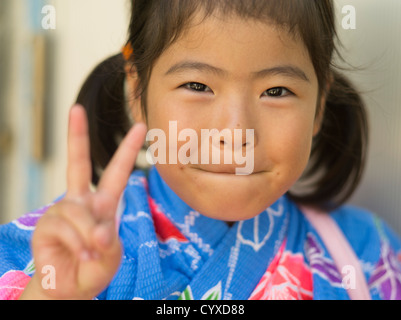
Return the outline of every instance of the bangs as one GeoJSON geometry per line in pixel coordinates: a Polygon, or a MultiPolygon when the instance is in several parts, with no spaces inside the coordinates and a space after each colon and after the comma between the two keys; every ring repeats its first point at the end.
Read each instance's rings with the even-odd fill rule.
{"type": "MultiPolygon", "coordinates": [[[[136,49],[136,57],[148,61],[154,61],[175,41],[179,38],[194,19],[195,15],[203,13],[205,19],[213,15],[236,16],[245,19],[251,19],[274,24],[302,40],[308,51],[316,72],[320,88],[329,77],[331,63],[335,47],[334,40],[336,35],[335,28],[335,21],[333,4],[331,0],[163,0],[133,1],[133,13],[130,29],[130,34],[135,36],[129,40],[136,49]],[[138,24],[147,13],[151,18],[138,24]],[[143,30],[135,30],[139,24],[143,30]]],[[[138,66],[143,65],[139,60],[138,66]]]]}

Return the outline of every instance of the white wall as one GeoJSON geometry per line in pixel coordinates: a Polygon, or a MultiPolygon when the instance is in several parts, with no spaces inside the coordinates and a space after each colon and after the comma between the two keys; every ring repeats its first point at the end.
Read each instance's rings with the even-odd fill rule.
{"type": "Polygon", "coordinates": [[[68,112],[76,97],[82,83],[95,65],[107,57],[118,52],[125,42],[129,16],[129,0],[0,0],[9,2],[8,14],[11,18],[4,31],[12,35],[13,41],[9,44],[11,53],[9,81],[12,85],[2,106],[7,112],[6,122],[13,130],[13,147],[11,152],[0,159],[0,163],[7,175],[3,178],[0,198],[2,210],[0,217],[0,222],[6,222],[26,212],[48,203],[63,193],[66,189],[65,177],[68,112]],[[41,33],[47,38],[49,48],[47,64],[47,91],[48,106],[51,110],[51,118],[48,129],[49,134],[48,141],[49,154],[44,162],[36,163],[31,156],[32,113],[31,102],[33,84],[31,71],[32,38],[35,33],[41,33]],[[41,21],[44,16],[40,9],[46,4],[54,5],[56,15],[56,30],[35,30],[32,21],[41,21]]]}
{"type": "Polygon", "coordinates": [[[125,43],[127,34],[129,14],[129,0],[54,0],[50,2],[55,6],[57,14],[57,27],[53,34],[55,53],[54,70],[55,78],[54,107],[56,111],[54,127],[52,159],[47,178],[47,192],[49,199],[65,191],[66,185],[65,171],[66,165],[68,111],[75,100],[84,80],[95,66],[109,56],[116,54],[125,43]]]}
{"type": "Polygon", "coordinates": [[[401,0],[335,0],[339,10],[344,5],[353,5],[356,10],[356,30],[345,30],[339,27],[339,34],[346,50],[343,55],[354,66],[363,68],[349,73],[350,76],[364,93],[363,95],[367,105],[370,119],[370,137],[371,137],[367,170],[361,186],[355,195],[352,202],[370,209],[386,219],[389,224],[401,234],[401,89],[401,0]]]}

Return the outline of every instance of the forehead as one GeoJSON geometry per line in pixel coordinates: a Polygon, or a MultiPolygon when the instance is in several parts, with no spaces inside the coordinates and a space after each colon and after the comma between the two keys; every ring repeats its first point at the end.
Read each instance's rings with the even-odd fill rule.
{"type": "Polygon", "coordinates": [[[182,59],[204,62],[221,67],[221,69],[251,72],[276,65],[292,64],[302,66],[309,77],[313,77],[314,72],[312,63],[305,45],[299,37],[274,23],[270,21],[262,21],[254,19],[248,19],[232,15],[215,15],[207,16],[197,15],[174,42],[166,49],[159,59],[160,64],[155,64],[167,68],[182,59]]]}

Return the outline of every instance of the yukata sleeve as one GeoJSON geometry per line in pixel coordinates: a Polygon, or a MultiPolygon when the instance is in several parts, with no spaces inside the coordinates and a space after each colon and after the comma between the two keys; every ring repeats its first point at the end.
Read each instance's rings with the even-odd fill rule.
{"type": "Polygon", "coordinates": [[[20,229],[18,219],[8,224],[0,227],[0,300],[15,300],[19,298],[29,281],[34,270],[33,261],[31,257],[30,247],[31,231],[24,229],[20,229]]]}
{"type": "Polygon", "coordinates": [[[387,223],[383,221],[381,221],[383,233],[384,233],[384,238],[386,238],[389,243],[389,244],[393,251],[397,253],[399,259],[401,262],[401,239],[399,235],[390,227],[389,227],[387,223]]]}
{"type": "Polygon", "coordinates": [[[401,239],[388,224],[379,218],[375,217],[375,222],[378,232],[380,240],[380,256],[374,267],[369,280],[369,286],[372,291],[377,293],[382,300],[401,300],[401,239]]]}
{"type": "Polygon", "coordinates": [[[376,214],[363,209],[351,206],[345,206],[333,214],[333,216],[342,229],[360,261],[367,280],[372,299],[377,300],[401,300],[401,242],[400,238],[386,222],[376,214]]]}
{"type": "Polygon", "coordinates": [[[7,224],[0,226],[0,300],[16,300],[19,298],[35,272],[35,267],[31,250],[31,239],[37,223],[40,218],[60,197],[50,204],[37,210],[30,212],[19,218],[7,224]]]}

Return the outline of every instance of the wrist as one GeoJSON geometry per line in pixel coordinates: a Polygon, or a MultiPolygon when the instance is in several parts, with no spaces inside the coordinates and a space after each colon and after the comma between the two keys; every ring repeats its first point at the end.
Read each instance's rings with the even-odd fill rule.
{"type": "Polygon", "coordinates": [[[25,288],[23,292],[19,298],[19,300],[53,300],[53,298],[47,294],[46,293],[47,290],[42,287],[41,282],[41,281],[37,275],[33,275],[32,279],[29,282],[25,288]]]}

